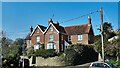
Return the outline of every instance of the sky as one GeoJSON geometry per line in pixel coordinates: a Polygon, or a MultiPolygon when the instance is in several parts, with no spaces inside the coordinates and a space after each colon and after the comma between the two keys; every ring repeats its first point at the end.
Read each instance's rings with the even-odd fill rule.
{"type": "Polygon", "coordinates": [[[29,2],[27,1],[32,2],[69,2],[67,1],[72,2],[118,2],[120,0],[2,0],[0,1],[7,2],[29,2]]]}
{"type": "MultiPolygon", "coordinates": [[[[53,19],[53,23],[54,22],[58,21],[62,26],[69,26],[83,24],[87,24],[88,22],[88,18],[87,20],[88,15],[85,16],[78,19],[73,20],[68,22],[63,22],[70,19],[71,19],[87,14],[91,12],[93,12],[97,10],[100,10],[101,6],[103,9],[103,21],[106,22],[111,22],[113,26],[114,30],[118,29],[118,2],[3,2],[2,5],[2,30],[6,32],[6,36],[14,40],[17,38],[25,38],[26,36],[30,31],[29,29],[31,25],[32,26],[34,27],[38,24],[43,25],[47,27],[48,25],[48,19],[51,18],[53,19]],[[64,23],[61,23],[62,22],[64,23]]],[[[96,29],[99,28],[100,22],[100,13],[98,12],[93,13],[95,14],[88,14],[91,16],[93,29],[94,29],[94,34],[97,35],[101,33],[96,29]]]]}

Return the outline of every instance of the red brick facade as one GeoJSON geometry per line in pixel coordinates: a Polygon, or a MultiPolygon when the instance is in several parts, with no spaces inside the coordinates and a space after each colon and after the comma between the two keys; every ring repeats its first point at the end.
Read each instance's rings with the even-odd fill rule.
{"type": "Polygon", "coordinates": [[[38,44],[37,39],[37,36],[39,41],[41,41],[38,43],[43,44],[44,44],[45,49],[56,49],[56,51],[61,52],[62,50],[63,52],[66,46],[65,42],[67,42],[69,44],[74,44],[78,43],[87,44],[92,44],[94,41],[94,33],[93,31],[90,17],[88,17],[88,24],[78,25],[74,26],[70,26],[64,27],[60,26],[58,22],[57,23],[53,23],[52,19],[49,20],[49,24],[47,28],[43,26],[39,25],[37,25],[35,29],[31,32],[29,38],[31,38],[27,40],[28,36],[26,39],[26,41],[31,40],[31,45],[34,46],[37,42],[38,44]],[[41,37],[38,37],[39,36],[41,37]]]}

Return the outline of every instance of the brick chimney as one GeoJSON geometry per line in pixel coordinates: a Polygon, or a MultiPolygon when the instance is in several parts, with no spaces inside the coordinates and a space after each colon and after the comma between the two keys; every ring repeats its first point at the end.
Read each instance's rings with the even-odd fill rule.
{"type": "Polygon", "coordinates": [[[30,33],[32,33],[33,29],[32,25],[31,27],[30,25],[30,33]]]}
{"type": "Polygon", "coordinates": [[[91,24],[91,18],[92,17],[88,16],[88,24],[91,24]]]}
{"type": "Polygon", "coordinates": [[[48,24],[53,23],[52,18],[51,17],[48,21],[48,24]]]}
{"type": "Polygon", "coordinates": [[[57,20],[56,24],[59,26],[59,22],[57,20]]]}

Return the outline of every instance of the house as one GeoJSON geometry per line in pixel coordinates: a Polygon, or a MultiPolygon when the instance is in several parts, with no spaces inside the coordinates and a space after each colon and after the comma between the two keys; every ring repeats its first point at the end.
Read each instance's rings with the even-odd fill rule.
{"type": "Polygon", "coordinates": [[[91,22],[91,19],[89,15],[88,18],[88,23],[86,24],[76,25],[72,26],[68,26],[64,27],[59,24],[59,22],[53,23],[52,19],[49,19],[48,24],[48,26],[46,27],[41,25],[37,25],[34,30],[32,29],[34,28],[30,27],[30,32],[26,37],[26,42],[28,47],[30,46],[34,46],[34,49],[38,49],[41,47],[37,44],[43,44],[45,49],[56,49],[57,53],[58,52],[64,51],[66,47],[70,44],[80,43],[85,44],[92,44],[94,41],[94,34],[91,22]]]}

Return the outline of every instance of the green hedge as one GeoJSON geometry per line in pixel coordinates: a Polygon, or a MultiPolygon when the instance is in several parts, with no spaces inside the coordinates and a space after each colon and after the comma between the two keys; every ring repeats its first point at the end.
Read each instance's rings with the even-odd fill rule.
{"type": "Polygon", "coordinates": [[[69,46],[65,51],[65,59],[66,65],[75,65],[84,64],[84,63],[96,61],[98,58],[98,56],[97,51],[96,53],[93,47],[93,45],[89,45],[79,44],[73,44],[69,46]]]}
{"type": "Polygon", "coordinates": [[[50,57],[56,56],[56,53],[54,49],[40,49],[35,51],[35,56],[40,56],[45,58],[50,57]]]}

